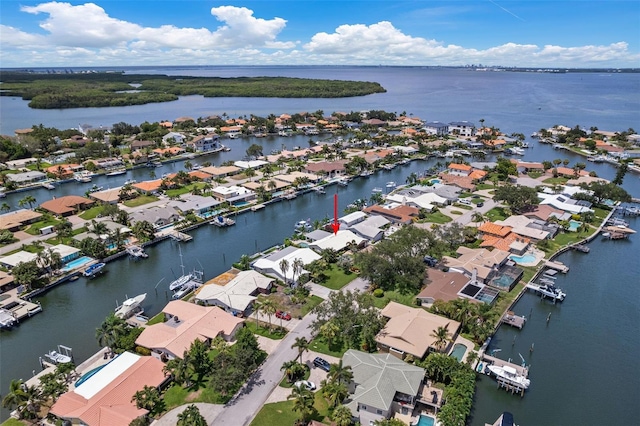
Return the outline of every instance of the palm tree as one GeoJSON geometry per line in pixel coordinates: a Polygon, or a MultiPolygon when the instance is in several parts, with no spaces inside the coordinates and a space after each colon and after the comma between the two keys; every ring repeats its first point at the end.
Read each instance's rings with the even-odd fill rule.
{"type": "Polygon", "coordinates": [[[201,414],[198,408],[193,404],[191,404],[183,411],[178,415],[178,419],[177,426],[207,426],[207,421],[201,414]]]}
{"type": "Polygon", "coordinates": [[[109,230],[105,222],[98,222],[94,219],[92,219],[91,223],[92,227],[91,228],[93,233],[99,236],[100,235],[107,234],[109,230]]]}
{"type": "Polygon", "coordinates": [[[23,206],[28,205],[30,209],[32,208],[33,204],[35,204],[37,202],[35,198],[33,196],[29,195],[28,195],[18,201],[20,202],[18,203],[20,207],[25,207],[23,206]]]}
{"type": "Polygon", "coordinates": [[[338,363],[331,364],[328,376],[331,382],[336,382],[339,384],[348,384],[353,379],[353,375],[351,366],[344,366],[341,358],[338,363]]]}
{"type": "Polygon", "coordinates": [[[349,393],[346,385],[336,382],[331,381],[323,380],[321,385],[322,389],[322,393],[329,403],[330,407],[335,407],[341,403],[348,395],[349,393]]]}
{"type": "Polygon", "coordinates": [[[188,160],[184,162],[184,166],[186,170],[191,171],[193,168],[193,164],[191,163],[192,162],[188,160]]]}
{"type": "Polygon", "coordinates": [[[262,302],[262,309],[261,309],[264,314],[268,316],[269,322],[269,329],[271,329],[271,319],[277,310],[275,302],[271,299],[269,298],[265,298],[262,302]]]}
{"type": "Polygon", "coordinates": [[[29,395],[26,391],[26,386],[22,380],[12,380],[10,384],[9,391],[2,400],[2,406],[11,410],[15,407],[19,410],[17,411],[22,418],[22,413],[29,399],[29,395]]]}
{"type": "Polygon", "coordinates": [[[253,304],[253,311],[255,315],[256,321],[256,330],[258,329],[259,323],[259,315],[263,310],[263,300],[259,299],[256,299],[253,304]]]}
{"type": "Polygon", "coordinates": [[[344,405],[338,405],[333,411],[331,418],[336,424],[336,426],[350,426],[352,423],[352,419],[353,415],[348,407],[344,405]]]}
{"type": "Polygon", "coordinates": [[[304,263],[300,258],[296,258],[293,262],[292,267],[293,277],[292,275],[292,280],[295,284],[296,280],[296,274],[299,278],[303,270],[304,264],[304,263]]]}
{"type": "Polygon", "coordinates": [[[151,415],[162,412],[164,408],[164,403],[161,397],[159,390],[153,386],[149,386],[145,385],[143,389],[135,393],[130,402],[135,402],[136,406],[141,409],[144,409],[149,411],[151,415]]]}
{"type": "Polygon", "coordinates": [[[305,338],[307,337],[297,337],[294,342],[291,346],[292,349],[297,348],[298,352],[299,363],[302,364],[302,356],[304,352],[309,350],[309,344],[310,342],[305,338]]]}
{"type": "Polygon", "coordinates": [[[279,267],[283,274],[284,279],[285,283],[287,282],[287,278],[286,275],[289,269],[289,262],[286,260],[288,259],[282,259],[279,264],[279,267]]]}
{"type": "Polygon", "coordinates": [[[281,365],[281,370],[283,370],[289,382],[293,382],[294,376],[295,378],[296,367],[299,365],[295,359],[288,361],[284,362],[282,366],[281,365]]]}
{"type": "Polygon", "coordinates": [[[446,348],[447,344],[450,340],[448,328],[448,324],[444,326],[439,326],[435,331],[431,333],[431,337],[435,338],[434,346],[435,346],[437,350],[442,351],[446,348]]]}
{"type": "Polygon", "coordinates": [[[115,313],[112,312],[103,322],[100,327],[96,329],[96,336],[99,346],[112,348],[110,347],[114,346],[120,336],[122,336],[125,331],[126,324],[122,319],[115,316],[115,313]]]}
{"type": "Polygon", "coordinates": [[[5,202],[0,206],[0,211],[5,212],[7,212],[11,210],[11,208],[9,204],[5,202]]]}
{"type": "Polygon", "coordinates": [[[305,425],[308,422],[312,415],[314,410],[314,397],[313,393],[304,386],[294,387],[291,393],[286,399],[294,399],[293,410],[300,413],[300,418],[305,425]]]}
{"type": "Polygon", "coordinates": [[[171,375],[174,382],[179,385],[186,383],[189,385],[189,381],[190,375],[188,363],[188,351],[185,351],[183,357],[184,358],[174,358],[168,361],[163,368],[164,373],[171,375]]]}
{"type": "Polygon", "coordinates": [[[320,325],[319,333],[327,342],[328,347],[330,348],[334,345],[335,340],[340,334],[341,330],[335,323],[335,322],[330,320],[325,322],[321,327],[320,325]]]}
{"type": "Polygon", "coordinates": [[[252,181],[252,177],[256,176],[256,172],[255,170],[251,168],[247,168],[244,172],[244,175],[248,178],[249,178],[250,183],[252,181]]]}

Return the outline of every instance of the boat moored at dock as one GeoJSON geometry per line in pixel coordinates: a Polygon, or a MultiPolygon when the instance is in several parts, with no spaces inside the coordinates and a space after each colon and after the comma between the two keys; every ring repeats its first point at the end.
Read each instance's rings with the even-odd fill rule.
{"type": "Polygon", "coordinates": [[[115,312],[115,316],[119,318],[126,319],[138,313],[142,313],[143,311],[141,307],[142,302],[146,299],[146,293],[144,293],[139,295],[132,298],[127,298],[121,305],[116,308],[115,312]]]}
{"type": "Polygon", "coordinates": [[[211,222],[211,224],[220,227],[226,227],[235,225],[236,222],[232,219],[231,219],[227,217],[219,216],[211,222]]]}
{"type": "Polygon", "coordinates": [[[83,273],[84,277],[92,278],[99,274],[103,272],[106,265],[104,262],[100,262],[91,265],[84,270],[83,273]]]}

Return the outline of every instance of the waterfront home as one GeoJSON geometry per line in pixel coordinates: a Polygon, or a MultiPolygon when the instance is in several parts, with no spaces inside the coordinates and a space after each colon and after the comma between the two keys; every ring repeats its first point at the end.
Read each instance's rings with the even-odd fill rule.
{"type": "Polygon", "coordinates": [[[485,147],[490,148],[494,150],[498,150],[503,149],[507,142],[503,139],[492,139],[488,140],[483,140],[483,143],[485,147]]]}
{"type": "Polygon", "coordinates": [[[357,211],[338,218],[338,222],[343,226],[350,227],[356,224],[364,221],[368,216],[367,214],[361,211],[357,211]]]}
{"type": "Polygon", "coordinates": [[[518,173],[528,174],[526,173],[533,171],[540,172],[544,172],[544,164],[537,162],[530,162],[520,161],[513,159],[510,161],[515,164],[518,173]]]}
{"type": "Polygon", "coordinates": [[[238,272],[229,282],[219,285],[215,279],[208,282],[198,290],[195,296],[196,302],[204,304],[206,306],[216,306],[230,313],[235,316],[247,317],[251,312],[254,302],[259,294],[265,294],[269,293],[275,281],[274,279],[261,274],[253,270],[238,272]]]}
{"type": "Polygon", "coordinates": [[[447,124],[436,121],[434,122],[426,122],[421,130],[430,135],[443,136],[447,135],[449,131],[449,125],[447,124]]]}
{"type": "Polygon", "coordinates": [[[369,217],[363,221],[349,227],[347,228],[357,235],[373,243],[381,240],[384,235],[384,230],[383,228],[390,224],[389,220],[382,216],[376,215],[369,217]]]}
{"type": "Polygon", "coordinates": [[[308,179],[308,183],[314,184],[320,181],[321,177],[316,174],[307,173],[295,171],[285,174],[279,174],[274,176],[274,179],[282,181],[287,183],[291,186],[301,179],[308,179]]]}
{"type": "Polygon", "coordinates": [[[208,174],[214,178],[223,178],[229,176],[234,175],[240,172],[242,168],[235,166],[224,166],[218,167],[211,166],[200,169],[200,171],[208,174]]]}
{"type": "Polygon", "coordinates": [[[365,153],[363,156],[367,163],[372,164],[376,163],[377,161],[382,160],[388,157],[396,155],[396,151],[393,149],[379,149],[374,151],[365,153]]]}
{"type": "Polygon", "coordinates": [[[156,229],[171,224],[180,220],[181,216],[172,208],[167,206],[161,207],[159,206],[135,211],[130,214],[130,221],[133,226],[136,222],[146,221],[152,224],[156,229]]]}
{"type": "Polygon", "coordinates": [[[25,209],[18,210],[6,213],[0,215],[0,230],[8,230],[12,232],[16,232],[22,227],[28,225],[37,221],[42,217],[42,214],[31,210],[25,209]]]}
{"type": "Polygon", "coordinates": [[[158,155],[158,156],[167,157],[171,157],[186,152],[185,148],[175,146],[174,147],[160,148],[153,149],[152,152],[158,155]]]}
{"type": "Polygon", "coordinates": [[[220,205],[221,201],[211,197],[206,197],[198,195],[188,194],[184,194],[177,200],[173,200],[169,201],[168,206],[180,211],[183,215],[191,211],[197,214],[203,214],[220,205]]]}
{"type": "Polygon", "coordinates": [[[142,194],[150,195],[158,193],[161,189],[163,183],[163,179],[156,179],[154,180],[150,180],[132,184],[132,187],[137,191],[142,194]]]}
{"type": "Polygon", "coordinates": [[[162,140],[163,144],[167,145],[173,142],[179,145],[183,144],[185,140],[185,136],[183,134],[176,132],[170,132],[168,133],[162,137],[162,140]]]}
{"type": "Polygon", "coordinates": [[[63,244],[59,244],[50,247],[49,250],[59,254],[61,259],[62,263],[65,264],[79,257],[81,253],[80,249],[63,244]]]}
{"type": "Polygon", "coordinates": [[[277,192],[282,190],[291,186],[289,183],[281,180],[273,179],[267,180],[246,182],[240,185],[246,188],[253,191],[257,191],[261,187],[268,192],[277,192]]]}
{"type": "Polygon", "coordinates": [[[14,278],[12,275],[4,271],[0,271],[0,293],[6,292],[7,291],[15,287],[16,285],[14,278]]]}
{"type": "Polygon", "coordinates": [[[442,180],[446,184],[454,186],[470,192],[474,192],[476,190],[476,186],[473,179],[469,176],[463,176],[441,172],[439,175],[440,180],[442,180]]]}
{"type": "Polygon", "coordinates": [[[393,223],[406,225],[411,223],[419,216],[419,209],[414,207],[398,204],[400,203],[390,203],[383,205],[376,205],[370,206],[364,209],[364,212],[373,215],[378,215],[383,217],[393,223]]]}
{"type": "Polygon", "coordinates": [[[591,209],[580,200],[575,200],[566,194],[551,194],[544,192],[538,192],[538,196],[541,200],[539,205],[549,205],[557,209],[559,209],[572,214],[579,214],[585,212],[593,212],[593,210],[591,209]]]}
{"type": "Polygon", "coordinates": [[[209,344],[217,337],[221,337],[228,342],[232,340],[237,332],[244,324],[244,320],[233,315],[217,307],[202,306],[180,300],[175,300],[169,302],[162,310],[164,321],[146,327],[136,340],[135,344],[150,349],[152,357],[162,361],[182,357],[196,339],[209,344]]]}
{"type": "Polygon", "coordinates": [[[579,170],[571,168],[565,167],[556,167],[551,169],[547,172],[552,173],[554,173],[554,170],[557,175],[566,177],[570,177],[589,176],[589,172],[585,170],[579,170]]]}
{"type": "Polygon", "coordinates": [[[120,202],[121,196],[121,186],[120,188],[116,188],[99,191],[93,192],[87,195],[92,199],[101,202],[105,204],[116,204],[120,202]]]}
{"type": "MultiPolygon", "coordinates": [[[[298,248],[290,246],[283,249],[279,250],[259,259],[252,263],[252,268],[257,271],[263,274],[275,277],[285,282],[293,278],[293,271],[291,266],[296,260],[300,260],[305,266],[316,260],[318,260],[322,257],[310,248],[298,248]],[[285,259],[290,267],[286,274],[280,269],[280,263],[285,259]]],[[[307,273],[304,269],[299,275],[307,273]]]]}
{"type": "Polygon", "coordinates": [[[84,197],[73,195],[69,195],[56,198],[43,202],[39,207],[55,215],[64,217],[75,214],[82,210],[86,210],[94,205],[95,201],[84,197]]]}
{"type": "Polygon", "coordinates": [[[510,253],[499,249],[495,249],[491,251],[483,248],[479,249],[474,249],[461,246],[455,251],[459,256],[455,258],[446,255],[442,259],[442,264],[450,269],[448,270],[461,272],[469,277],[473,277],[479,282],[487,285],[496,274],[508,261],[510,253]]]}
{"type": "Polygon", "coordinates": [[[28,184],[32,184],[45,181],[47,178],[47,174],[39,171],[30,171],[26,172],[6,174],[5,177],[8,181],[12,182],[19,186],[23,186],[28,184]]]}
{"type": "Polygon", "coordinates": [[[144,357],[128,352],[123,352],[91,376],[85,376],[81,383],[76,382],[76,388],[61,395],[51,408],[50,413],[71,424],[80,424],[88,426],[127,426],[134,420],[147,414],[149,410],[138,408],[133,399],[135,393],[142,390],[146,386],[161,388],[170,380],[163,371],[164,363],[153,357],[144,357]]]}
{"type": "Polygon", "coordinates": [[[327,237],[331,235],[331,232],[326,231],[321,229],[317,229],[308,233],[305,233],[304,236],[308,241],[314,242],[322,239],[327,237]]]}
{"type": "Polygon", "coordinates": [[[326,161],[310,162],[305,165],[304,172],[317,175],[325,175],[329,178],[339,176],[344,174],[346,170],[346,160],[339,160],[337,161],[326,161]]]}
{"type": "Polygon", "coordinates": [[[84,170],[84,166],[77,164],[60,164],[54,165],[49,167],[45,169],[46,173],[54,176],[59,179],[67,179],[72,178],[74,173],[79,171],[84,170]]]}
{"type": "MultiPolygon", "coordinates": [[[[4,163],[7,167],[8,168],[12,170],[18,170],[23,169],[32,164],[35,164],[39,161],[35,158],[31,157],[30,158],[20,159],[7,161],[4,163]]],[[[27,129],[31,131],[33,130],[31,129],[27,129]]]]}
{"type": "Polygon", "coordinates": [[[234,185],[230,186],[218,186],[212,189],[211,191],[214,198],[222,202],[229,202],[230,204],[234,204],[248,202],[256,198],[256,193],[253,191],[244,187],[234,185]]]}
{"type": "Polygon", "coordinates": [[[423,359],[428,352],[445,351],[458,333],[461,323],[429,312],[422,308],[414,308],[391,301],[380,313],[387,321],[384,327],[375,338],[379,352],[388,353],[403,360],[407,355],[411,355],[416,359],[423,359]],[[437,347],[438,342],[434,334],[440,326],[448,329],[450,341],[444,342],[447,346],[437,347]]]}
{"type": "Polygon", "coordinates": [[[234,164],[237,167],[244,170],[247,169],[252,169],[256,170],[261,168],[270,163],[266,162],[268,161],[260,160],[251,160],[247,161],[243,160],[241,161],[235,161],[234,164]]]}
{"type": "Polygon", "coordinates": [[[550,224],[545,221],[530,218],[524,215],[513,215],[503,220],[494,221],[497,226],[504,226],[511,227],[512,232],[521,236],[536,241],[553,238],[557,234],[559,227],[554,224],[550,224]]]}
{"type": "Polygon", "coordinates": [[[475,125],[473,123],[466,121],[458,121],[456,122],[450,122],[448,125],[448,133],[455,136],[470,137],[475,135],[476,129],[475,125]]]}
{"type": "Polygon", "coordinates": [[[410,415],[415,405],[421,398],[422,391],[424,386],[425,369],[406,363],[390,354],[372,354],[351,349],[345,352],[342,359],[344,366],[350,366],[353,373],[353,378],[349,385],[349,395],[344,403],[350,410],[355,419],[363,425],[369,425],[378,420],[388,419],[397,412],[410,415]]]}
{"type": "Polygon", "coordinates": [[[336,252],[340,252],[352,246],[361,246],[367,240],[359,236],[349,230],[339,230],[336,234],[332,233],[326,237],[309,244],[310,248],[320,253],[324,250],[329,249],[335,250],[336,252]]]}
{"type": "Polygon", "coordinates": [[[211,134],[197,136],[190,141],[186,142],[186,146],[192,149],[196,152],[201,153],[212,151],[221,150],[222,147],[219,141],[219,136],[214,133],[209,133],[211,134]]]}
{"type": "Polygon", "coordinates": [[[155,148],[157,144],[153,141],[145,140],[134,140],[131,144],[131,151],[134,152],[143,150],[147,148],[155,148]]]}
{"type": "Polygon", "coordinates": [[[92,163],[99,169],[103,169],[108,170],[125,167],[125,165],[123,161],[117,158],[109,157],[111,158],[105,158],[92,160],[88,160],[84,163],[92,163]]]}

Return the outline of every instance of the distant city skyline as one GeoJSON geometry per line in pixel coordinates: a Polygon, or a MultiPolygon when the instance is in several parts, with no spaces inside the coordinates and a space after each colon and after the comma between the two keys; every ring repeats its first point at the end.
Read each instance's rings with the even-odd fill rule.
{"type": "Polygon", "coordinates": [[[0,63],[2,67],[45,67],[155,65],[378,65],[457,66],[470,65],[558,68],[640,68],[640,1],[511,1],[507,0],[449,1],[266,1],[135,1],[55,2],[3,0],[0,21],[0,63]]]}

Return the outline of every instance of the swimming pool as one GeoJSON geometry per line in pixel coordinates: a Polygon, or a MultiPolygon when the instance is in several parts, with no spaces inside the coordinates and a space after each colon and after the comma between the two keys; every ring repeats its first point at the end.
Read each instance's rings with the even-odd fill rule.
{"type": "Polygon", "coordinates": [[[573,232],[577,232],[582,222],[571,220],[569,223],[569,231],[573,232]]]}
{"type": "Polygon", "coordinates": [[[434,419],[433,417],[422,414],[421,414],[418,422],[416,426],[433,426],[434,424],[434,419]]]}
{"type": "Polygon", "coordinates": [[[441,182],[441,180],[439,179],[431,179],[430,182],[432,184],[440,184],[441,182]]]}
{"type": "Polygon", "coordinates": [[[90,257],[86,256],[82,256],[82,257],[72,260],[74,261],[69,262],[60,269],[64,272],[68,272],[72,270],[80,267],[94,260],[90,257]]]}
{"type": "Polygon", "coordinates": [[[528,263],[533,263],[536,261],[536,257],[534,255],[530,254],[526,254],[521,256],[513,255],[509,256],[510,259],[519,264],[528,263]]]}
{"type": "Polygon", "coordinates": [[[466,345],[458,343],[456,343],[453,347],[453,349],[449,355],[455,358],[460,362],[461,362],[467,350],[467,349],[466,345]]]}

